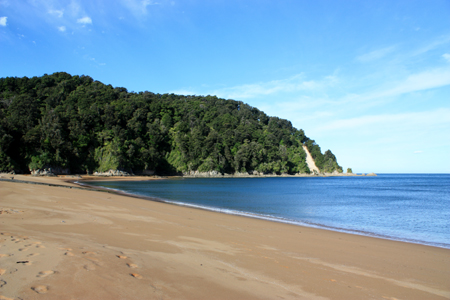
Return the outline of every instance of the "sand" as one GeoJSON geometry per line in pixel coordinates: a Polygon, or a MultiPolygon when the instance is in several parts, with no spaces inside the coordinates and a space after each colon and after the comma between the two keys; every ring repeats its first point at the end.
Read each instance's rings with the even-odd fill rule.
{"type": "Polygon", "coordinates": [[[303,146],[302,146],[306,154],[306,162],[311,172],[314,172],[318,174],[320,173],[320,171],[316,165],[314,160],[308,149],[304,144],[303,146]]]}
{"type": "MultiPolygon", "coordinates": [[[[450,250],[440,248],[322,230],[206,211],[91,190],[0,181],[0,299],[422,299],[450,299],[450,250]]],[[[26,176],[14,178],[71,186],[62,178],[39,178],[26,176]]]]}

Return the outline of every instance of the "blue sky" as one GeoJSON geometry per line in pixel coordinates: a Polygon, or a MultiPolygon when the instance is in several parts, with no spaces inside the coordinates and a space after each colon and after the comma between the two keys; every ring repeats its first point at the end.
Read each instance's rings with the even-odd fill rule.
{"type": "Polygon", "coordinates": [[[42,0],[0,0],[0,77],[30,77],[62,71],[75,75],[87,75],[106,84],[123,87],[129,91],[205,95],[216,95],[222,98],[240,100],[264,111],[269,115],[288,119],[320,145],[323,151],[331,149],[344,169],[351,167],[354,172],[387,172],[450,173],[450,0],[405,1],[381,0],[352,1],[252,0],[167,1],[163,0],[72,0],[64,1],[42,0]]]}

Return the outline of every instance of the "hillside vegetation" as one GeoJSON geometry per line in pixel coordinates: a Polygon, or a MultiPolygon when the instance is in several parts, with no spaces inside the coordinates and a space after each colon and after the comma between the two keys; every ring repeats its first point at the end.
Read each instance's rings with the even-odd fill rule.
{"type": "Polygon", "coordinates": [[[138,173],[148,170],[154,170],[160,174],[178,174],[193,171],[217,171],[221,173],[252,172],[284,174],[309,173],[302,144],[306,145],[321,172],[342,171],[330,149],[322,154],[320,147],[301,130],[295,129],[289,121],[275,117],[269,117],[263,112],[239,101],[221,99],[214,96],[187,96],[171,94],[156,94],[149,92],[133,93],[123,88],[106,85],[87,76],[73,76],[64,72],[30,78],[9,77],[0,79],[0,171],[13,171],[27,173],[32,169],[52,168],[72,173],[100,172],[112,169],[138,173]]]}

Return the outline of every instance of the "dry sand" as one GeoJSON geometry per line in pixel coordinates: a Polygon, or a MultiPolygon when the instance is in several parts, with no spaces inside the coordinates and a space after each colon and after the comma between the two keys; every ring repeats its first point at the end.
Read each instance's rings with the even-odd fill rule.
{"type": "Polygon", "coordinates": [[[320,173],[320,171],[316,165],[314,160],[308,149],[304,144],[303,146],[302,146],[306,154],[306,162],[311,172],[314,172],[318,174],[320,173]]]}
{"type": "MultiPolygon", "coordinates": [[[[445,249],[302,227],[188,208],[102,192],[61,187],[9,182],[0,182],[0,299],[410,299],[450,299],[450,249],[445,249]]],[[[62,178],[16,177],[51,183],[71,185],[62,178]]]]}

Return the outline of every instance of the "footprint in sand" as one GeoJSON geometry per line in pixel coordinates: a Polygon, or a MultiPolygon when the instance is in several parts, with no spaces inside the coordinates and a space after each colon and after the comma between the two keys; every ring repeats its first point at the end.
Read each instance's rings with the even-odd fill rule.
{"type": "Polygon", "coordinates": [[[65,255],[68,256],[73,256],[75,255],[71,252],[66,252],[65,255]]]}
{"type": "Polygon", "coordinates": [[[30,249],[28,248],[21,248],[18,250],[24,252],[22,251],[27,251],[30,249]]]}
{"type": "Polygon", "coordinates": [[[35,286],[31,287],[31,289],[40,294],[42,294],[47,293],[49,289],[48,286],[40,285],[35,286]]]}
{"type": "Polygon", "coordinates": [[[127,257],[128,256],[120,255],[115,255],[119,258],[122,259],[126,259],[127,257]]]}
{"type": "Polygon", "coordinates": [[[84,265],[83,268],[88,271],[92,271],[96,269],[95,266],[91,265],[84,265]]]}
{"type": "Polygon", "coordinates": [[[35,277],[46,277],[50,275],[55,273],[54,271],[50,270],[46,271],[43,271],[39,272],[37,276],[35,277]]]}
{"type": "Polygon", "coordinates": [[[41,255],[38,253],[32,253],[28,255],[27,256],[27,257],[31,257],[41,255]]]}
{"type": "Polygon", "coordinates": [[[87,259],[95,265],[98,266],[104,266],[104,263],[98,259],[93,257],[84,257],[87,259]]]}
{"type": "Polygon", "coordinates": [[[131,268],[137,268],[139,267],[135,264],[131,263],[127,263],[127,266],[131,268]]]}
{"type": "Polygon", "coordinates": [[[130,275],[135,278],[140,279],[144,278],[140,275],[136,273],[131,273],[130,275]]]}
{"type": "Polygon", "coordinates": [[[97,253],[90,251],[83,251],[82,254],[86,255],[87,254],[92,255],[96,255],[97,253]]]}
{"type": "Polygon", "coordinates": [[[47,248],[43,245],[40,245],[40,244],[35,247],[37,248],[47,248]]]}
{"type": "Polygon", "coordinates": [[[7,282],[3,280],[0,280],[0,288],[2,288],[5,284],[6,286],[7,282]]]}

